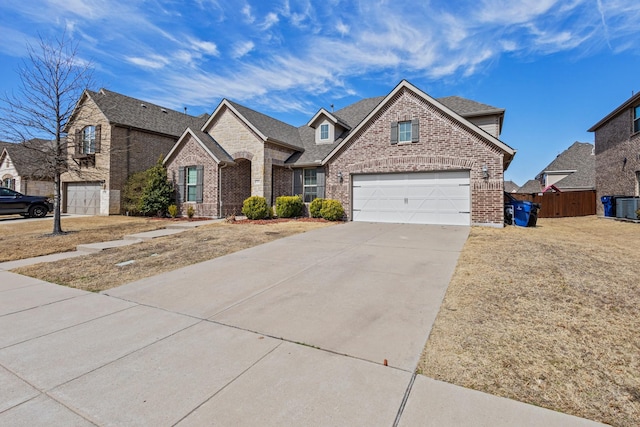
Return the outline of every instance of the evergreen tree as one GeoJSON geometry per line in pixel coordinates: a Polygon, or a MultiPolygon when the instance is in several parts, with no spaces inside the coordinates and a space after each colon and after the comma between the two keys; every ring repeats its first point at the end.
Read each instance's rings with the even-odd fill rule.
{"type": "Polygon", "coordinates": [[[173,201],[174,192],[172,184],[168,179],[167,171],[163,163],[163,159],[160,158],[155,166],[151,167],[147,172],[148,180],[147,184],[143,190],[141,201],[141,212],[145,215],[150,215],[163,216],[167,211],[168,207],[173,201]]]}

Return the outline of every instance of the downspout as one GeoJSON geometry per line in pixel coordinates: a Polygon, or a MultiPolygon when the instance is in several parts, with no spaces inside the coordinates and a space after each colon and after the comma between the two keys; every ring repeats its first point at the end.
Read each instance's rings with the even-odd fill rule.
{"type": "Polygon", "coordinates": [[[218,192],[219,200],[218,198],[219,205],[218,218],[222,218],[222,209],[223,205],[222,200],[222,169],[226,168],[229,164],[225,162],[221,162],[219,167],[218,186],[218,192]]]}

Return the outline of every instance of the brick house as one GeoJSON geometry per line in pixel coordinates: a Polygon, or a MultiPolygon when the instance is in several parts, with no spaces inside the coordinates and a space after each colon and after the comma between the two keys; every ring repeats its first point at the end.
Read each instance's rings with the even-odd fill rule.
{"type": "Polygon", "coordinates": [[[600,198],[606,195],[615,195],[631,197],[640,196],[640,93],[634,95],[602,119],[587,131],[595,133],[595,146],[597,209],[599,215],[603,215],[603,208],[600,198]]]}
{"type": "Polygon", "coordinates": [[[0,185],[25,194],[40,196],[52,196],[54,192],[53,174],[50,169],[52,157],[47,154],[52,147],[51,141],[39,139],[34,139],[21,143],[0,142],[0,185]]]}
{"type": "Polygon", "coordinates": [[[69,171],[62,174],[62,212],[82,214],[105,215],[121,213],[121,193],[129,176],[134,173],[151,167],[170,150],[187,127],[200,128],[208,115],[195,117],[101,88],[98,92],[86,90],[81,97],[66,128],[68,143],[69,171]]]}
{"type": "Polygon", "coordinates": [[[250,195],[264,196],[272,204],[277,196],[300,194],[307,203],[317,197],[338,199],[343,205],[349,220],[369,221],[503,226],[503,205],[504,173],[516,151],[499,140],[505,110],[459,97],[434,99],[407,81],[402,81],[386,96],[362,100],[335,112],[320,109],[304,126],[295,127],[225,99],[220,104],[201,128],[189,128],[182,135],[165,158],[169,175],[176,185],[182,213],[191,205],[198,215],[219,217],[240,212],[242,201],[250,195]]]}

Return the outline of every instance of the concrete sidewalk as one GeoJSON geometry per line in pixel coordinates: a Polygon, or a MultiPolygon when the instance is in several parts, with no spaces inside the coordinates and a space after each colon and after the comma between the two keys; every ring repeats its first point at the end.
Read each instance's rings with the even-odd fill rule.
{"type": "Polygon", "coordinates": [[[0,408],[0,425],[260,425],[465,426],[589,426],[597,423],[448,384],[413,374],[469,228],[350,223],[293,236],[223,257],[116,288],[102,294],[87,293],[0,271],[0,408]]]}

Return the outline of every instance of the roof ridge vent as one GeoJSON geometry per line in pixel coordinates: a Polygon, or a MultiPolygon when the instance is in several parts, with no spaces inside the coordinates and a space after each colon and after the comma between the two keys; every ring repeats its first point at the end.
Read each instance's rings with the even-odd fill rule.
{"type": "Polygon", "coordinates": [[[161,111],[164,113],[168,113],[166,109],[165,108],[161,108],[161,111]]]}
{"type": "Polygon", "coordinates": [[[141,104],[142,109],[143,108],[147,108],[146,104],[142,103],[141,104]]]}

